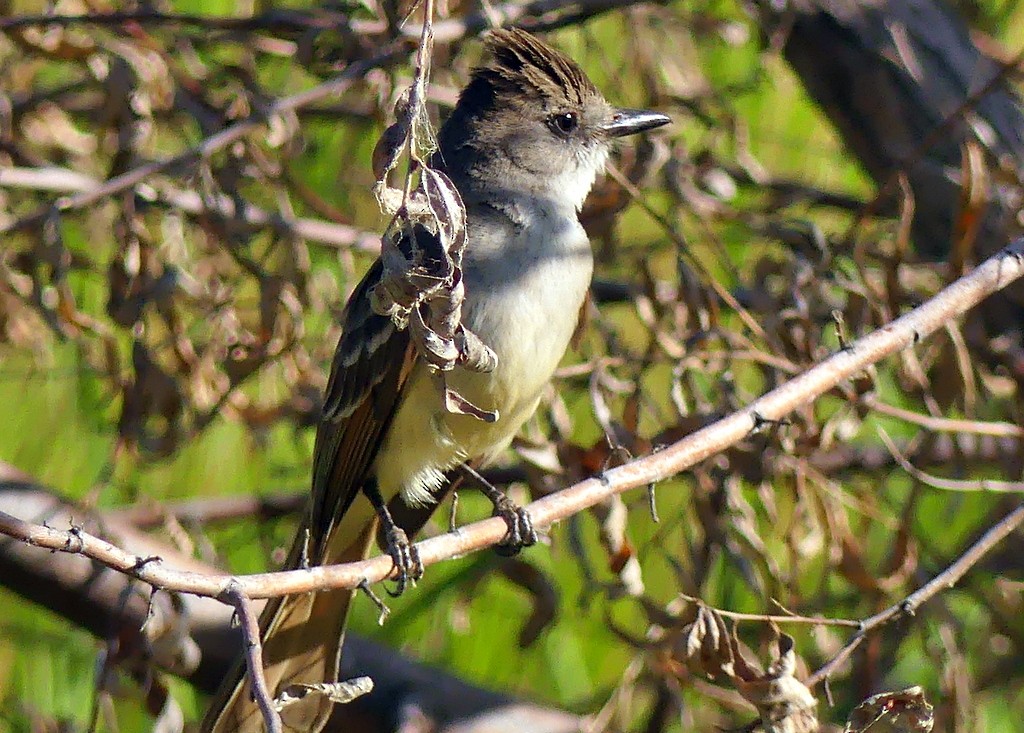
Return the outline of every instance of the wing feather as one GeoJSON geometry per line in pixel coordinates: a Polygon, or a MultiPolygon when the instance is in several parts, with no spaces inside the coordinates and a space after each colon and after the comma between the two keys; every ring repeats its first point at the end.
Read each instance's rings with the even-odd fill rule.
{"type": "Polygon", "coordinates": [[[383,269],[379,259],[370,269],[353,293],[345,309],[343,333],[335,354],[325,398],[323,414],[317,430],[313,467],[311,525],[313,557],[317,563],[329,561],[323,556],[333,527],[355,498],[368,476],[378,449],[400,400],[403,388],[414,363],[415,353],[406,330],[399,331],[389,317],[377,314],[371,309],[370,293],[380,280],[383,269]]]}
{"type": "MultiPolygon", "coordinates": [[[[377,526],[377,517],[369,504],[352,511],[351,506],[370,475],[377,452],[397,408],[417,355],[406,330],[397,330],[390,318],[372,312],[370,294],[383,275],[383,265],[378,259],[359,283],[346,305],[342,319],[342,334],[333,362],[315,442],[311,510],[301,528],[289,556],[288,567],[296,567],[303,556],[315,564],[355,561],[365,556],[377,526]],[[306,527],[310,538],[309,553],[304,552],[306,527]]],[[[267,681],[272,695],[288,684],[336,681],[347,610],[353,596],[352,591],[335,591],[271,599],[261,615],[260,624],[263,638],[267,681]]],[[[200,729],[217,733],[248,733],[260,726],[260,711],[249,696],[242,673],[243,665],[237,664],[235,673],[227,678],[200,729]]],[[[286,731],[319,730],[329,714],[330,704],[319,703],[296,712],[297,723],[285,722],[286,731]]]]}

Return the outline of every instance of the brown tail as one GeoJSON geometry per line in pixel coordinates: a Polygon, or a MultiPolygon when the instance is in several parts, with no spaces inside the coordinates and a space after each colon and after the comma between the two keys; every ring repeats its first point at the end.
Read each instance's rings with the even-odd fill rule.
{"type": "MultiPolygon", "coordinates": [[[[346,589],[271,599],[260,615],[263,661],[268,690],[273,699],[289,685],[334,682],[338,679],[341,649],[347,615],[354,592],[346,589]]],[[[207,712],[200,729],[202,733],[259,733],[265,730],[261,713],[252,697],[244,663],[240,660],[233,674],[225,680],[207,712]]],[[[335,546],[343,538],[352,539],[336,551],[329,547],[327,565],[361,560],[366,556],[377,525],[375,515],[362,516],[362,527],[353,526],[360,512],[349,512],[342,526],[332,533],[335,546]],[[347,531],[351,526],[356,532],[347,531]]],[[[318,733],[326,723],[333,705],[322,696],[316,695],[287,708],[282,714],[284,729],[290,733],[318,733]]],[[[296,567],[305,532],[300,531],[287,567],[296,567]]]]}

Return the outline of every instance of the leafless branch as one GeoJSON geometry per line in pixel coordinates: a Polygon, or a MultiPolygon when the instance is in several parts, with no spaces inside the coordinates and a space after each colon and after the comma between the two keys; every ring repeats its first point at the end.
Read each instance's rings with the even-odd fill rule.
{"type": "Polygon", "coordinates": [[[252,694],[262,713],[267,733],[283,733],[283,724],[267,687],[263,664],[258,617],[253,607],[252,601],[240,590],[237,584],[230,582],[220,600],[230,604],[234,607],[242,631],[244,654],[252,694]]]}
{"type": "Polygon", "coordinates": [[[1024,482],[996,480],[992,479],[960,480],[947,479],[931,475],[917,468],[903,455],[884,429],[879,428],[879,435],[896,462],[913,477],[925,484],[941,490],[963,492],[1022,493],[1024,493],[1024,482]]]}
{"type": "MultiPolygon", "coordinates": [[[[856,341],[817,366],[754,401],[744,409],[714,423],[653,454],[632,461],[533,502],[526,507],[537,526],[548,527],[614,495],[670,477],[731,446],[770,421],[777,421],[883,358],[915,344],[992,293],[1024,275],[1024,239],[1018,240],[917,308],[880,329],[856,341]]],[[[220,598],[233,586],[252,599],[338,588],[354,588],[364,581],[377,582],[391,576],[394,570],[391,558],[382,556],[350,564],[244,576],[208,576],[165,567],[160,558],[136,556],[78,528],[63,531],[34,524],[0,512],[0,533],[33,545],[64,552],[79,553],[158,588],[220,598]]],[[[498,544],[508,531],[503,519],[494,517],[471,524],[457,531],[423,541],[418,546],[422,563],[428,565],[498,544]]]]}
{"type": "Polygon", "coordinates": [[[952,587],[988,552],[1024,523],[1024,505],[1020,505],[991,528],[973,545],[945,570],[905,599],[862,621],[860,629],[830,661],[807,678],[806,685],[813,686],[828,679],[865,640],[874,631],[897,618],[914,615],[919,607],[942,591],[952,587]]]}
{"type": "Polygon", "coordinates": [[[919,425],[933,431],[983,435],[1024,439],[1024,427],[1008,422],[993,422],[987,421],[944,418],[921,414],[883,402],[873,393],[865,398],[869,407],[877,413],[919,425]]]}
{"type": "Polygon", "coordinates": [[[820,617],[813,617],[796,614],[787,613],[783,615],[775,614],[757,614],[733,612],[713,607],[707,604],[700,599],[681,593],[680,598],[688,602],[709,608],[722,617],[739,621],[766,622],[777,624],[792,624],[838,626],[860,628],[861,622],[855,620],[820,617]]]}

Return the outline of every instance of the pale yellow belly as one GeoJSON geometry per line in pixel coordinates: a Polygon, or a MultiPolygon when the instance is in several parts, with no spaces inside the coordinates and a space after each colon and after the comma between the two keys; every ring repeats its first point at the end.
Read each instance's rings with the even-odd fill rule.
{"type": "Polygon", "coordinates": [[[471,416],[447,413],[441,395],[422,362],[415,369],[374,465],[375,473],[382,495],[389,498],[400,491],[411,502],[429,502],[431,492],[443,483],[443,474],[468,459],[489,461],[506,448],[525,421],[534,413],[542,392],[563,357],[574,332],[591,277],[592,257],[584,232],[574,218],[543,219],[543,228],[564,241],[558,248],[551,241],[522,230],[483,265],[481,251],[486,241],[477,230],[476,256],[467,251],[465,277],[467,298],[463,310],[463,323],[497,354],[497,368],[486,375],[457,368],[445,374],[450,386],[479,408],[498,411],[498,421],[489,424],[471,416]],[[503,279],[494,277],[495,266],[508,275],[503,279]]]}
{"type": "Polygon", "coordinates": [[[498,409],[499,416],[496,422],[488,423],[471,416],[448,413],[444,408],[442,397],[423,365],[414,369],[406,388],[406,393],[375,463],[375,474],[383,496],[391,496],[400,491],[407,500],[414,504],[431,502],[431,492],[442,486],[444,473],[471,458],[490,460],[507,447],[522,424],[535,410],[539,397],[539,392],[527,400],[505,401],[497,405],[487,377],[480,375],[450,374],[450,385],[477,406],[489,410],[498,409]],[[463,375],[477,378],[466,380],[463,375]]]}

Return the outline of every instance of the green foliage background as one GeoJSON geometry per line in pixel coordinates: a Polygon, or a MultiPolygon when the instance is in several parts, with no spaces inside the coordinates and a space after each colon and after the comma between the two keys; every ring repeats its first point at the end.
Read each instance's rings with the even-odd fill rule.
{"type": "MultiPolygon", "coordinates": [[[[569,535],[578,534],[597,580],[609,583],[594,517],[583,515],[551,530],[551,543],[526,554],[559,591],[558,619],[529,648],[518,648],[515,634],[531,609],[530,599],[495,572],[496,558],[486,552],[432,567],[419,587],[392,603],[392,616],[381,628],[369,603],[357,603],[352,628],[474,682],[575,711],[593,713],[609,698],[637,651],[616,635],[606,617],[640,637],[648,622],[639,604],[628,599],[610,600],[584,574],[569,535]]],[[[120,397],[84,357],[81,347],[41,332],[33,349],[0,344],[0,457],[74,499],[94,501],[99,508],[223,495],[305,489],[311,459],[313,431],[280,423],[256,432],[233,420],[219,419],[168,457],[126,453],[115,456],[120,397]]],[[[737,2],[672,3],[680,25],[702,20],[713,31],[686,33],[687,43],[674,44],[667,26],[662,53],[681,53],[721,108],[714,113],[744,125],[751,154],[775,176],[868,199],[874,189],[780,56],[765,53],[754,27],[737,2]]],[[[82,730],[91,708],[99,642],[58,618],[0,589],[0,733],[42,730],[41,720],[63,720],[82,730]]],[[[289,171],[363,229],[376,232],[384,224],[371,195],[370,154],[385,120],[363,118],[344,123],[318,118],[303,123],[304,149],[289,162],[289,171]]],[[[1017,731],[1024,702],[1024,669],[1014,633],[998,637],[987,607],[993,571],[980,570],[942,601],[959,622],[963,668],[992,670],[988,658],[1002,649],[1018,656],[1005,680],[979,680],[970,715],[950,730],[1017,731]]],[[[680,591],[675,555],[699,534],[690,509],[694,485],[685,475],[658,487],[659,525],[650,520],[642,495],[630,495],[630,535],[643,566],[648,597],[666,603],[680,591]]],[[[905,593],[872,601],[828,571],[828,558],[794,566],[779,526],[795,516],[795,494],[780,490],[771,515],[762,510],[759,486],[739,485],[780,576],[779,586],[813,597],[825,587],[836,605],[798,610],[832,617],[861,618],[905,593]]],[[[630,74],[629,17],[614,12],[549,37],[575,57],[616,104],[640,106],[649,102],[630,74]]],[[[935,492],[919,498],[911,521],[923,555],[918,582],[941,570],[991,519],[995,502],[990,495],[951,496],[935,492]]],[[[718,222],[714,233],[741,278],[737,282],[723,265],[698,216],[673,208],[664,191],[654,188],[646,201],[656,210],[668,212],[696,258],[728,289],[744,284],[762,255],[786,250],[736,223],[718,222]]],[[[885,628],[881,634],[900,648],[882,681],[888,689],[919,683],[933,699],[950,693],[953,664],[944,653],[937,620],[885,628]]],[[[882,475],[851,475],[838,490],[871,509],[857,519],[876,563],[893,542],[893,524],[865,518],[879,513],[896,519],[913,486],[899,470],[882,475]]],[[[259,571],[271,565],[271,551],[289,544],[294,521],[285,519],[264,527],[241,521],[202,533],[221,561],[237,572],[259,571]]],[[[634,274],[634,263],[652,257],[654,270],[670,278],[676,259],[661,230],[640,207],[631,206],[618,221],[619,247],[614,262],[601,264],[599,276],[613,279],[634,274]]],[[[700,591],[705,601],[734,611],[765,612],[765,600],[754,595],[729,553],[721,553],[700,591]]],[[[978,2],[968,6],[975,23],[1011,50],[1024,43],[1024,4],[1008,1],[978,2]]],[[[682,112],[669,135],[685,149],[733,159],[736,137],[682,112]]],[[[573,420],[573,441],[587,447],[601,436],[583,383],[567,379],[560,388],[573,420]]],[[[264,88],[282,96],[316,83],[295,65],[270,58],[253,70],[264,88]]],[[[310,277],[338,282],[338,293],[346,292],[368,260],[359,255],[354,272],[331,249],[313,248],[310,277]]],[[[65,246],[103,262],[117,247],[86,219],[64,226],[65,246]]],[[[81,311],[103,313],[107,283],[87,272],[72,272],[70,283],[81,311]]],[[[235,0],[172,0],[169,11],[215,15],[244,14],[251,4],[235,0]]],[[[683,690],[688,720],[741,725],[744,716],[714,717],[707,698],[691,688],[683,690]]],[[[911,437],[917,429],[891,419],[869,417],[848,440],[874,444],[878,424],[895,437],[911,437]]],[[[153,142],[152,155],[169,154],[202,139],[196,127],[161,133],[153,142]]],[[[479,46],[469,42],[451,66],[435,69],[435,81],[457,87],[479,46]]],[[[837,711],[822,710],[823,718],[837,721],[869,691],[837,679],[837,711]]],[[[848,220],[837,213],[807,209],[790,215],[812,220],[827,233],[842,233],[848,220]]],[[[607,307],[602,313],[628,343],[635,314],[628,304],[607,307]]],[[[270,399],[284,389],[273,374],[261,374],[243,388],[255,400],[270,399]]],[[[796,628],[797,650],[824,662],[814,648],[823,633],[834,644],[843,634],[796,628]]],[[[147,729],[137,703],[127,699],[116,705],[122,732],[147,729]]],[[[733,389],[746,399],[768,387],[754,371],[736,374],[733,389]]],[[[63,83],[76,69],[54,63],[37,70],[42,88],[63,83]]],[[[329,312],[310,313],[304,337],[312,344],[324,338],[329,312]]],[[[185,684],[173,685],[187,715],[198,716],[204,701],[185,684]]],[[[669,370],[653,369],[645,377],[664,401],[669,370]]],[[[899,405],[902,393],[894,378],[881,375],[881,395],[899,405]]],[[[462,520],[487,513],[481,500],[463,496],[462,520]]],[[[11,69],[19,49],[0,35],[0,63],[11,69]]],[[[590,334],[568,364],[601,350],[601,341],[590,334]]],[[[207,52],[242,62],[243,51],[226,43],[207,52]]],[[[13,2],[2,8],[9,14],[38,12],[31,2],[13,2]]],[[[733,205],[738,209],[758,198],[758,192],[741,188],[733,205]]],[[[721,385],[709,377],[701,384],[712,404],[721,385]]],[[[827,398],[815,410],[823,417],[842,406],[827,398]]],[[[273,209],[273,199],[250,188],[245,194],[273,209]]],[[[311,348],[325,367],[331,344],[311,348]]],[[[822,341],[836,345],[824,327],[822,341]]],[[[891,226],[876,223],[880,237],[891,226]]]]}

